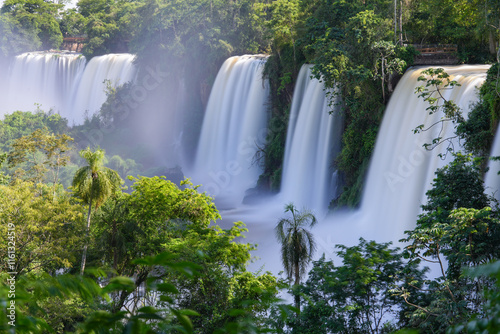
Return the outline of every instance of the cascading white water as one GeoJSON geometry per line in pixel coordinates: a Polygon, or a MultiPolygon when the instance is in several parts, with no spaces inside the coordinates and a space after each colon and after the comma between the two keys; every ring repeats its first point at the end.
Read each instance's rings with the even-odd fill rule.
{"type": "MultiPolygon", "coordinates": [[[[414,227],[422,204],[426,202],[426,191],[430,188],[436,169],[446,164],[451,157],[442,161],[438,156],[446,147],[440,147],[428,153],[421,145],[428,142],[437,136],[435,131],[429,131],[418,134],[413,134],[413,129],[421,124],[429,125],[442,118],[441,114],[428,115],[427,104],[414,93],[416,87],[424,83],[417,80],[423,68],[409,69],[398,84],[385,111],[366,181],[360,208],[349,212],[340,211],[334,212],[326,218],[319,217],[320,223],[312,229],[318,249],[316,259],[324,253],[328,257],[335,258],[334,244],[356,245],[360,237],[379,242],[396,242],[404,237],[404,231],[414,227]]],[[[250,226],[246,241],[260,244],[254,255],[263,259],[252,264],[252,268],[270,270],[276,273],[280,270],[279,246],[274,238],[273,229],[279,218],[284,216],[282,203],[273,203],[267,207],[259,207],[259,211],[246,210],[244,220],[250,226]]],[[[462,85],[443,92],[446,98],[454,100],[464,111],[468,113],[470,103],[477,100],[476,87],[480,86],[485,79],[488,66],[456,66],[443,69],[462,85]]],[[[454,127],[447,123],[443,136],[450,135],[454,127]]],[[[303,83],[297,82],[297,90],[304,92],[303,83]]],[[[290,125],[301,121],[291,119],[290,125]]]]}
{"type": "MultiPolygon", "coordinates": [[[[360,236],[379,241],[395,241],[403,237],[403,231],[413,228],[421,204],[426,202],[425,193],[429,188],[436,169],[446,163],[437,157],[438,151],[426,152],[421,145],[435,137],[436,133],[413,134],[412,130],[421,123],[432,124],[440,115],[429,116],[425,110],[427,106],[414,92],[421,69],[411,69],[404,75],[392,97],[384,116],[366,182],[361,207],[356,212],[347,214],[334,213],[313,229],[320,251],[332,252],[334,243],[354,244],[360,236]]],[[[263,146],[267,130],[266,104],[268,93],[267,83],[262,80],[262,67],[265,57],[243,56],[228,59],[221,69],[211,94],[205,117],[194,168],[206,191],[214,195],[227,195],[236,206],[240,204],[245,190],[254,186],[261,171],[252,161],[258,146],[263,146]]],[[[339,141],[341,122],[336,120],[337,116],[328,115],[323,87],[317,80],[309,80],[309,68],[305,66],[297,84],[287,144],[282,189],[283,200],[269,208],[248,209],[252,215],[235,217],[248,223],[250,230],[247,241],[258,243],[261,257],[270,264],[266,269],[279,270],[278,245],[274,239],[273,228],[276,221],[283,216],[283,203],[293,200],[299,207],[303,205],[313,208],[324,208],[328,202],[332,172],[329,168],[339,141]]],[[[98,110],[105,99],[103,80],[108,79],[114,84],[134,79],[133,55],[110,55],[94,58],[85,68],[85,59],[76,54],[29,53],[18,57],[9,72],[8,84],[3,91],[9,91],[8,96],[2,99],[1,113],[17,110],[33,110],[33,103],[41,103],[43,109],[52,108],[76,123],[80,123],[86,110],[91,114],[98,110]]],[[[477,98],[475,89],[485,78],[488,66],[457,66],[444,69],[463,85],[445,93],[454,100],[466,111],[469,103],[477,98]]]]}
{"type": "Polygon", "coordinates": [[[7,87],[7,96],[3,99],[0,114],[10,113],[16,110],[31,111],[35,109],[35,104],[39,104],[44,111],[51,110],[68,119],[70,123],[80,124],[83,122],[85,113],[91,115],[100,109],[101,105],[106,101],[106,87],[105,80],[109,80],[113,87],[134,79],[136,71],[133,63],[135,56],[130,54],[111,54],[93,58],[86,66],[86,58],[80,54],[69,52],[31,52],[19,55],[15,59],[4,83],[7,87]]]}
{"type": "Polygon", "coordinates": [[[213,86],[207,106],[199,141],[198,149],[192,173],[196,182],[204,184],[202,189],[219,199],[223,198],[224,204],[231,206],[241,204],[246,190],[256,186],[256,182],[262,170],[260,166],[254,163],[254,156],[258,149],[264,145],[267,132],[267,105],[269,94],[268,84],[262,77],[263,65],[267,57],[246,55],[228,58],[220,69],[213,86]]]}
{"type": "Polygon", "coordinates": [[[73,53],[59,53],[31,52],[22,54],[16,57],[9,74],[7,76],[7,95],[2,104],[1,114],[9,113],[16,110],[31,110],[35,109],[35,104],[41,105],[41,109],[48,111],[49,109],[67,118],[70,114],[66,107],[66,98],[71,95],[71,91],[78,77],[84,71],[86,60],[82,55],[73,53]]]}
{"type": "Polygon", "coordinates": [[[340,150],[340,146],[342,131],[342,118],[335,101],[330,107],[325,89],[324,84],[315,78],[311,78],[312,74],[312,65],[303,65],[299,73],[293,97],[287,134],[281,189],[281,194],[284,201],[291,201],[299,207],[304,206],[317,212],[325,212],[331,199],[333,199],[337,181],[335,177],[336,173],[332,167],[334,159],[340,150]]]}
{"type": "MultiPolygon", "coordinates": [[[[446,145],[441,145],[430,151],[426,151],[422,146],[438,136],[441,127],[437,126],[428,131],[415,135],[412,130],[422,123],[427,127],[443,118],[443,113],[430,114],[425,110],[429,105],[415,94],[416,87],[425,84],[416,80],[424,68],[408,69],[397,86],[386,109],[374,150],[363,194],[360,211],[362,215],[360,229],[379,237],[381,241],[397,240],[404,236],[403,232],[414,227],[422,204],[426,203],[426,191],[430,188],[436,169],[443,166],[450,161],[451,154],[444,160],[438,157],[438,153],[446,153],[446,145]]],[[[445,98],[454,101],[463,111],[466,118],[471,103],[477,100],[477,88],[484,82],[489,65],[464,65],[444,68],[451,78],[461,84],[461,86],[442,91],[445,98]]],[[[453,125],[446,121],[441,136],[444,138],[453,136],[453,125]]],[[[454,148],[459,151],[460,145],[457,141],[454,148]]]]}
{"type": "Polygon", "coordinates": [[[68,108],[71,109],[71,118],[77,125],[83,122],[85,114],[92,115],[100,109],[101,105],[105,102],[107,97],[106,92],[107,80],[113,88],[127,82],[131,81],[135,78],[136,70],[134,64],[135,55],[129,54],[109,54],[92,58],[87,65],[83,73],[73,88],[70,101],[68,101],[68,108]]]}
{"type": "MultiPolygon", "coordinates": [[[[500,161],[489,160],[488,165],[488,170],[485,176],[485,184],[486,192],[500,202],[500,161]]],[[[500,127],[498,127],[496,132],[490,154],[490,158],[495,157],[500,157],[500,127]]]]}

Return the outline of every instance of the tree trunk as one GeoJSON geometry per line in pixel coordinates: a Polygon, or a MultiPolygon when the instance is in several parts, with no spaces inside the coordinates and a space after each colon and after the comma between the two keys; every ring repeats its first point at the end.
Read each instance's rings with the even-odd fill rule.
{"type": "Polygon", "coordinates": [[[88,212],[87,223],[86,238],[84,247],[82,255],[81,268],[80,274],[83,275],[85,269],[87,253],[88,243],[87,239],[88,240],[90,229],[91,212],[92,204],[92,200],[90,200],[88,212]]]}
{"type": "Polygon", "coordinates": [[[118,252],[117,247],[118,249],[116,237],[117,231],[117,227],[116,220],[114,220],[113,223],[113,237],[112,235],[114,252],[113,257],[113,268],[116,272],[117,270],[118,256],[118,252]]]}
{"type": "Polygon", "coordinates": [[[394,0],[394,40],[395,44],[397,45],[398,42],[397,37],[398,39],[397,29],[398,25],[397,20],[398,17],[397,12],[397,0],[394,0]]]}
{"type": "Polygon", "coordinates": [[[497,51],[495,37],[493,31],[490,30],[489,33],[489,50],[492,55],[494,55],[497,51]]]}
{"type": "Polygon", "coordinates": [[[381,71],[382,81],[381,85],[382,91],[383,102],[385,103],[386,102],[385,93],[385,59],[384,55],[382,55],[381,62],[381,71]]]}
{"type": "Polygon", "coordinates": [[[403,46],[403,25],[402,20],[403,22],[403,4],[401,0],[400,0],[399,17],[399,39],[398,44],[401,46],[403,46]]]}
{"type": "Polygon", "coordinates": [[[299,263],[296,263],[294,264],[295,268],[295,273],[294,294],[295,306],[298,310],[299,314],[300,312],[300,297],[299,292],[300,278],[299,263]]]}

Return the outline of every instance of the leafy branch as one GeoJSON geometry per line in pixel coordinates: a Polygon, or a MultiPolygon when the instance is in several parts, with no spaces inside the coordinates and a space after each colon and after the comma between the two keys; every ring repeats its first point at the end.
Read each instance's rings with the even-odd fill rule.
{"type": "MultiPolygon", "coordinates": [[[[425,81],[425,85],[418,86],[415,91],[419,98],[423,98],[424,101],[430,103],[426,109],[430,116],[441,111],[444,115],[440,120],[427,127],[423,124],[418,125],[414,130],[414,134],[429,131],[435,127],[440,126],[439,132],[437,137],[433,138],[431,142],[423,144],[424,148],[429,151],[444,143],[448,144],[447,151],[454,152],[454,145],[453,140],[459,136],[457,135],[446,137],[442,136],[446,123],[451,121],[456,127],[465,121],[462,115],[462,111],[454,101],[446,99],[442,92],[449,90],[456,86],[461,86],[458,82],[451,79],[449,74],[445,72],[443,68],[430,68],[421,72],[422,74],[417,81],[425,81]]],[[[439,154],[440,157],[444,159],[446,155],[439,154]]]]}

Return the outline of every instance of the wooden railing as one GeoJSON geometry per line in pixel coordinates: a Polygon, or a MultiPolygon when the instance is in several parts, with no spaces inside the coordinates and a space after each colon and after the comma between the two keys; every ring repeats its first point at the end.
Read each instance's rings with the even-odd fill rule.
{"type": "Polygon", "coordinates": [[[431,54],[450,53],[456,53],[457,51],[457,45],[448,44],[440,45],[420,45],[417,44],[413,45],[417,51],[418,51],[422,54],[431,54]]]}
{"type": "Polygon", "coordinates": [[[415,49],[420,53],[414,57],[414,65],[450,65],[457,64],[459,60],[457,57],[457,52],[458,50],[457,45],[447,44],[424,45],[422,44],[414,44],[415,49]]]}
{"type": "Polygon", "coordinates": [[[84,44],[87,40],[87,38],[83,37],[64,37],[63,40],[62,48],[66,50],[77,52],[81,52],[82,49],[84,44]]]}
{"type": "Polygon", "coordinates": [[[64,39],[63,37],[63,42],[72,43],[83,43],[88,39],[84,37],[65,37],[64,39]]]}

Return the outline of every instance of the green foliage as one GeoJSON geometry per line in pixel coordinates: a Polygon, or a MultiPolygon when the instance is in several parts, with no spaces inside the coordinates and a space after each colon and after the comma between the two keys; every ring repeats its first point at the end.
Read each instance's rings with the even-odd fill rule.
{"type": "Polygon", "coordinates": [[[466,275],[477,278],[484,277],[489,277],[494,280],[495,286],[488,290],[484,291],[485,302],[482,306],[481,312],[473,316],[468,322],[449,328],[447,332],[448,334],[469,333],[494,333],[500,331],[500,325],[498,321],[500,317],[500,260],[489,264],[478,267],[468,271],[466,275]]]}
{"type": "Polygon", "coordinates": [[[466,150],[480,157],[485,157],[489,155],[493,140],[496,130],[500,113],[500,91],[498,87],[500,76],[500,67],[498,62],[489,68],[486,80],[480,88],[479,101],[473,107],[466,120],[460,123],[457,128],[456,133],[460,138],[465,140],[463,145],[466,150]]]}
{"type": "Polygon", "coordinates": [[[479,63],[492,60],[491,54],[488,54],[488,37],[490,28],[486,28],[485,24],[485,20],[491,6],[484,1],[413,1],[407,5],[405,32],[411,42],[421,44],[447,44],[449,43],[458,44],[459,50],[459,55],[462,60],[469,63],[479,63]]]}
{"type": "MultiPolygon", "coordinates": [[[[82,199],[85,204],[88,204],[87,225],[86,237],[88,238],[90,231],[91,216],[92,204],[96,209],[102,205],[109,197],[119,192],[123,181],[117,172],[109,168],[103,166],[105,158],[105,151],[99,148],[94,151],[88,148],[79,152],[81,156],[89,165],[79,168],[76,172],[73,179],[72,187],[78,197],[82,199]]],[[[86,263],[88,241],[84,245],[81,264],[81,275],[83,275],[86,263]]]]}
{"type": "Polygon", "coordinates": [[[9,247],[15,247],[16,255],[13,268],[9,268],[8,262],[4,261],[0,264],[1,272],[16,272],[20,275],[25,273],[42,271],[51,272],[63,268],[71,268],[76,262],[75,254],[81,247],[81,234],[83,230],[83,214],[80,206],[74,203],[68,195],[63,193],[55,197],[52,191],[45,186],[40,184],[34,188],[32,183],[21,181],[15,181],[9,185],[0,185],[0,255],[1,259],[7,259],[9,247]]]}
{"type": "Polygon", "coordinates": [[[416,93],[430,104],[427,109],[430,115],[441,111],[444,115],[442,119],[434,124],[425,126],[424,124],[419,125],[414,131],[416,133],[423,131],[427,131],[446,122],[452,122],[455,127],[455,135],[450,137],[445,138],[441,137],[441,133],[429,143],[424,144],[425,148],[431,150],[435,147],[444,143],[448,143],[448,151],[453,151],[454,148],[452,140],[456,138],[463,139],[463,146],[465,150],[479,157],[485,157],[489,154],[497,124],[495,108],[500,95],[497,93],[498,69],[496,64],[489,69],[486,81],[481,87],[479,96],[479,100],[472,108],[466,120],[462,114],[462,110],[452,101],[444,98],[443,91],[459,84],[455,81],[452,81],[447,73],[441,68],[424,70],[418,80],[427,82],[427,84],[417,87],[416,93]]]}
{"type": "MultiPolygon", "coordinates": [[[[14,305],[15,311],[15,319],[6,317],[12,314],[7,308],[1,307],[0,312],[0,330],[7,332],[15,327],[15,332],[26,333],[63,333],[62,328],[69,330],[74,329],[77,321],[91,312],[90,307],[95,305],[94,301],[101,296],[101,289],[95,281],[69,275],[61,275],[53,277],[43,273],[36,275],[19,275],[15,281],[15,290],[13,294],[11,287],[4,284],[0,285],[0,299],[3,305],[14,305]],[[52,302],[56,304],[66,304],[67,310],[60,309],[55,312],[45,305],[52,302]],[[84,307],[68,317],[72,303],[81,303],[84,307]]],[[[10,275],[2,274],[2,281],[10,280],[10,275]]]]}
{"type": "MultiPolygon", "coordinates": [[[[85,28],[83,30],[88,40],[84,46],[82,52],[88,59],[94,56],[115,52],[124,52],[128,50],[128,42],[133,38],[136,31],[136,25],[139,18],[138,9],[143,5],[143,1],[132,1],[114,0],[108,1],[84,0],[80,0],[77,4],[81,17],[74,14],[68,18],[73,20],[78,28],[84,24],[85,28]]],[[[74,32],[78,33],[79,29],[74,32]]]]}
{"type": "Polygon", "coordinates": [[[35,31],[31,29],[26,29],[13,17],[5,13],[0,13],[0,60],[17,55],[17,54],[31,50],[36,50],[40,47],[41,43],[35,31]]]}
{"type": "MultiPolygon", "coordinates": [[[[152,222],[163,224],[173,219],[178,219],[197,224],[206,227],[213,221],[221,217],[211,199],[208,195],[198,193],[196,189],[198,187],[193,187],[189,180],[185,180],[182,184],[187,186],[181,191],[173,182],[157,177],[148,178],[146,177],[140,177],[134,180],[133,190],[130,204],[133,208],[132,217],[145,223],[152,222]]],[[[157,228],[150,226],[154,230],[157,228]]]]}
{"type": "Polygon", "coordinates": [[[436,176],[433,182],[432,187],[427,193],[427,204],[421,206],[424,212],[420,217],[417,223],[428,225],[435,221],[444,223],[448,221],[448,216],[451,210],[461,208],[470,208],[481,209],[488,206],[490,199],[484,193],[484,186],[481,178],[479,161],[470,155],[464,155],[457,153],[453,155],[455,159],[446,166],[437,170],[435,174],[436,176]]]}
{"type": "MultiPolygon", "coordinates": [[[[488,206],[489,200],[485,194],[478,161],[473,161],[472,156],[462,155],[457,153],[454,160],[448,165],[436,171],[436,177],[433,182],[432,187],[426,194],[428,200],[427,204],[422,206],[423,212],[417,221],[417,227],[412,231],[406,231],[408,237],[404,241],[413,243],[407,249],[416,255],[421,254],[424,256],[439,256],[443,247],[442,242],[443,234],[448,225],[452,224],[452,220],[450,217],[452,210],[461,208],[482,209],[488,206]]],[[[450,262],[450,268],[455,267],[450,262]]],[[[460,262],[456,264],[460,267],[460,262]]]]}
{"type": "Polygon", "coordinates": [[[342,1],[316,2],[312,1],[307,4],[311,14],[305,22],[299,44],[303,46],[307,61],[315,64],[313,72],[317,78],[322,80],[328,88],[340,87],[337,100],[342,102],[345,126],[342,142],[342,150],[336,161],[336,166],[344,175],[346,189],[339,199],[335,201],[335,205],[357,205],[362,185],[356,181],[363,177],[361,167],[366,165],[373,149],[386,98],[387,84],[393,75],[405,68],[403,62],[398,56],[403,53],[392,44],[393,35],[390,20],[388,19],[390,3],[385,1],[378,2],[370,1],[363,4],[355,2],[347,3],[342,1]]]}
{"type": "Polygon", "coordinates": [[[462,208],[453,210],[449,217],[452,219],[452,226],[445,226],[444,231],[443,243],[447,246],[441,250],[447,258],[449,265],[448,272],[451,273],[455,272],[454,276],[458,275],[463,265],[474,266],[487,263],[493,260],[500,258],[500,249],[498,245],[500,236],[500,223],[498,219],[498,214],[488,207],[479,210],[471,208],[470,209],[462,208]]]}
{"type": "Polygon", "coordinates": [[[50,133],[54,133],[56,135],[61,135],[69,130],[68,129],[67,120],[56,114],[47,113],[37,109],[35,112],[28,112],[16,111],[10,114],[4,115],[3,120],[0,120],[0,149],[5,152],[9,151],[14,141],[15,140],[23,136],[30,136],[35,130],[47,128],[50,133]]]}
{"type": "Polygon", "coordinates": [[[305,273],[306,267],[315,251],[316,247],[312,233],[306,229],[307,226],[312,227],[317,223],[315,216],[309,211],[305,209],[301,211],[297,210],[293,203],[290,203],[285,206],[285,213],[290,212],[291,218],[283,218],[279,220],[275,228],[276,236],[281,245],[281,256],[284,267],[290,281],[295,278],[295,285],[300,284],[300,279],[305,273]]]}
{"type": "Polygon", "coordinates": [[[427,192],[428,203],[422,206],[423,212],[419,217],[416,227],[413,231],[406,231],[407,237],[401,241],[410,243],[406,248],[406,254],[413,262],[422,260],[437,263],[441,270],[441,276],[432,281],[420,282],[429,292],[426,298],[418,297],[420,302],[412,301],[413,296],[403,291],[402,295],[407,302],[416,307],[412,317],[419,320],[418,327],[427,331],[443,331],[448,327],[464,320],[473,312],[477,312],[484,301],[481,296],[482,291],[491,284],[487,279],[470,279],[461,275],[462,268],[475,266],[498,258],[499,254],[498,244],[500,236],[499,223],[496,212],[489,208],[489,199],[484,193],[479,161],[469,156],[457,153],[454,160],[449,165],[437,170],[433,184],[433,188],[427,192]]]}
{"type": "Polygon", "coordinates": [[[137,11],[141,18],[136,37],[131,41],[141,64],[155,64],[161,61],[169,64],[167,71],[179,74],[186,71],[206,80],[214,77],[219,65],[230,55],[248,50],[250,46],[255,47],[253,40],[258,33],[249,21],[251,17],[250,12],[253,1],[249,0],[228,2],[224,1],[195,1],[191,0],[185,1],[176,0],[163,3],[148,1],[137,11]]]}
{"type": "Polygon", "coordinates": [[[268,129],[265,148],[263,146],[257,155],[257,160],[263,160],[263,166],[264,172],[260,177],[258,183],[259,187],[266,190],[270,190],[274,192],[279,191],[281,184],[282,165],[283,163],[286,140],[286,135],[289,118],[289,113],[291,105],[295,80],[298,74],[299,65],[304,61],[302,53],[295,49],[289,44],[276,51],[280,54],[270,56],[266,62],[264,70],[264,76],[269,80],[271,97],[270,110],[270,118],[268,124],[268,129]]]}
{"type": "Polygon", "coordinates": [[[422,276],[426,270],[419,270],[414,264],[406,264],[403,260],[398,248],[392,248],[390,243],[379,244],[373,241],[367,241],[362,238],[357,246],[349,247],[337,244],[338,253],[343,265],[335,266],[332,261],[325,260],[324,256],[319,260],[314,262],[307,281],[300,289],[306,302],[300,315],[292,324],[294,333],[376,333],[393,331],[404,326],[408,323],[406,316],[407,309],[393,292],[394,288],[408,287],[406,275],[422,276]],[[388,323],[388,317],[392,323],[388,323]]]}
{"type": "MultiPolygon", "coordinates": [[[[275,230],[276,237],[281,247],[281,257],[282,263],[289,281],[294,280],[294,288],[297,289],[309,263],[316,249],[316,244],[312,233],[305,228],[309,227],[312,228],[317,222],[316,218],[313,213],[306,209],[301,211],[297,210],[293,203],[290,203],[285,206],[285,213],[290,213],[291,217],[287,218],[283,218],[278,221],[275,230]]],[[[294,291],[295,297],[295,307],[300,310],[300,297],[296,291],[294,291]]]]}
{"type": "MultiPolygon", "coordinates": [[[[43,318],[52,315],[46,313],[42,307],[48,302],[61,303],[65,301],[81,300],[86,305],[97,306],[98,299],[109,300],[108,294],[125,289],[133,282],[130,278],[122,277],[112,279],[103,289],[94,279],[103,277],[104,272],[96,271],[98,276],[92,279],[69,275],[61,275],[54,277],[46,275],[20,277],[16,282],[16,294],[15,299],[8,297],[6,286],[2,285],[0,295],[3,301],[10,303],[11,300],[15,301],[16,311],[15,327],[17,331],[38,333],[47,332],[62,332],[60,327],[52,327],[51,324],[64,325],[65,316],[60,314],[58,321],[54,322],[49,318],[46,322],[43,318]]],[[[153,307],[143,307],[135,314],[126,311],[110,312],[103,310],[80,310],[69,329],[75,330],[74,333],[98,333],[114,331],[140,333],[150,333],[164,330],[186,333],[193,333],[193,328],[189,316],[196,316],[195,312],[180,309],[172,302],[166,303],[167,309],[157,309],[153,307]],[[181,325],[172,325],[172,319],[178,319],[181,325]],[[82,322],[77,324],[78,319],[82,322]]],[[[145,262],[168,268],[189,268],[189,265],[177,264],[163,254],[151,259],[143,260],[145,262]]],[[[2,319],[0,325],[3,329],[13,328],[5,322],[7,318],[2,307],[2,319]]],[[[152,288],[158,293],[164,293],[168,290],[165,285],[152,288]]]]}
{"type": "Polygon", "coordinates": [[[21,29],[29,34],[35,34],[41,43],[41,47],[46,50],[51,49],[56,49],[61,45],[63,38],[59,25],[56,19],[58,12],[63,6],[53,2],[46,2],[42,0],[6,0],[1,7],[1,14],[10,16],[21,29]]]}
{"type": "Polygon", "coordinates": [[[105,151],[101,149],[97,149],[93,152],[89,147],[85,150],[80,151],[80,156],[86,161],[88,165],[80,168],[75,174],[72,185],[75,192],[85,203],[90,205],[94,204],[96,208],[103,204],[108,198],[120,189],[120,186],[123,181],[120,177],[117,172],[108,168],[103,166],[105,158],[105,151]]]}
{"type": "Polygon", "coordinates": [[[228,325],[229,329],[251,318],[260,317],[251,324],[258,327],[263,323],[259,319],[264,314],[269,302],[277,292],[277,281],[270,273],[254,274],[246,271],[246,265],[250,259],[249,251],[256,249],[254,245],[236,242],[246,230],[240,221],[227,231],[211,224],[221,217],[211,199],[205,194],[199,194],[187,179],[181,189],[172,182],[159,177],[133,177],[132,194],[119,196],[107,201],[94,215],[93,239],[97,241],[89,247],[89,263],[105,264],[113,268],[118,275],[135,275],[135,279],[133,289],[114,294],[112,309],[118,311],[125,305],[140,305],[142,302],[162,309],[164,299],[156,300],[155,293],[137,294],[131,292],[142,289],[142,284],[160,286],[172,283],[176,288],[161,298],[176,298],[176,305],[182,308],[188,308],[200,315],[191,319],[195,333],[211,333],[228,325]],[[188,271],[198,273],[185,278],[183,271],[175,270],[160,271],[156,266],[132,259],[146,255],[151,257],[166,251],[171,255],[169,259],[182,263],[190,263],[194,266],[188,271]]]}
{"type": "Polygon", "coordinates": [[[60,169],[67,165],[69,161],[68,151],[70,150],[70,143],[74,140],[66,134],[56,135],[49,133],[47,128],[36,130],[28,136],[24,136],[14,140],[12,144],[12,150],[8,155],[9,166],[13,167],[24,166],[24,168],[18,168],[13,176],[16,178],[21,178],[29,180],[36,184],[42,183],[45,178],[49,178],[55,188],[59,181],[60,169]],[[51,178],[47,175],[50,170],[51,178]]]}
{"type": "MultiPolygon", "coordinates": [[[[48,166],[52,173],[44,175],[44,179],[49,178],[57,183],[61,179],[66,182],[68,178],[66,168],[60,169],[58,168],[67,163],[67,157],[57,163],[58,159],[63,157],[67,152],[67,146],[71,140],[66,134],[69,130],[66,119],[57,114],[46,113],[39,109],[34,112],[26,112],[18,111],[4,115],[3,120],[0,120],[0,152],[5,152],[11,156],[21,154],[26,158],[26,150],[30,145],[32,153],[39,152],[30,157],[31,162],[36,164],[37,161],[41,163],[40,168],[45,170],[48,166]],[[20,144],[19,149],[14,153],[14,145],[17,141],[20,144]],[[42,142],[38,143],[34,142],[37,132],[42,142]],[[64,149],[66,153],[60,152],[56,154],[57,147],[64,149]],[[51,158],[46,156],[50,152],[51,158]]],[[[21,174],[25,174],[30,167],[24,163],[18,166],[21,174]]],[[[12,176],[12,170],[7,169],[8,166],[3,166],[3,175],[12,176]]]]}
{"type": "MultiPolygon", "coordinates": [[[[455,81],[450,79],[449,74],[445,72],[443,68],[430,68],[421,72],[423,74],[417,79],[420,81],[425,81],[425,85],[417,86],[415,93],[430,105],[426,109],[430,115],[441,111],[444,115],[440,120],[430,125],[421,124],[414,129],[414,133],[419,133],[423,131],[428,131],[436,127],[442,127],[443,123],[448,122],[452,122],[455,128],[460,124],[464,122],[464,118],[461,110],[453,100],[447,100],[443,95],[443,91],[460,85],[455,81]]],[[[459,136],[455,135],[445,138],[441,137],[442,131],[440,131],[437,137],[432,139],[432,143],[424,143],[424,149],[431,150],[440,145],[447,142],[447,151],[454,152],[454,146],[453,139],[459,136]]]]}
{"type": "Polygon", "coordinates": [[[82,37],[85,33],[85,28],[87,20],[88,19],[78,12],[76,8],[71,8],[65,10],[61,15],[59,22],[61,32],[63,36],[74,37],[82,37]]]}
{"type": "Polygon", "coordinates": [[[492,121],[491,125],[492,129],[497,125],[500,118],[500,63],[495,63],[497,64],[492,65],[488,71],[487,76],[485,83],[481,86],[480,93],[482,100],[487,107],[490,112],[492,121]]]}
{"type": "Polygon", "coordinates": [[[277,280],[268,272],[261,274],[256,274],[246,271],[245,267],[250,259],[249,251],[255,249],[254,245],[235,242],[246,230],[241,222],[237,222],[231,229],[222,231],[218,228],[207,228],[199,232],[190,230],[183,239],[171,239],[166,248],[179,255],[181,259],[195,263],[199,265],[199,276],[189,280],[179,280],[177,275],[170,275],[176,284],[180,292],[178,304],[182,307],[190,307],[201,315],[193,320],[197,333],[211,333],[229,323],[237,323],[251,316],[255,325],[262,325],[262,319],[269,307],[268,298],[273,297],[277,294],[277,280]],[[238,309],[246,312],[233,312],[238,309]]]}
{"type": "Polygon", "coordinates": [[[132,175],[138,175],[143,166],[132,159],[124,159],[118,155],[114,155],[109,159],[108,164],[109,168],[114,170],[118,172],[120,176],[124,179],[132,175]]]}
{"type": "Polygon", "coordinates": [[[294,54],[296,45],[298,20],[300,16],[300,0],[279,0],[268,3],[256,3],[254,6],[254,11],[256,20],[256,24],[265,27],[265,35],[267,39],[273,43],[273,49],[278,52],[279,55],[284,46],[292,46],[294,54]]]}
{"type": "MultiPolygon", "coordinates": [[[[110,311],[105,308],[112,295],[129,289],[135,284],[130,277],[115,277],[106,281],[106,271],[93,269],[91,278],[71,275],[60,275],[53,277],[46,274],[16,277],[15,286],[15,297],[8,285],[0,284],[0,300],[3,305],[14,305],[16,319],[11,322],[15,324],[16,332],[45,333],[49,332],[62,333],[108,333],[112,332],[135,333],[154,333],[165,332],[196,333],[201,331],[192,320],[199,318],[200,314],[190,309],[183,309],[177,305],[178,289],[174,284],[154,277],[149,278],[142,293],[155,295],[161,303],[158,307],[145,305],[132,312],[128,309],[117,311],[110,311]],[[64,306],[56,312],[53,307],[64,306]]],[[[274,302],[274,293],[261,290],[260,294],[265,302],[249,300],[239,308],[227,311],[233,321],[223,324],[211,333],[259,333],[266,332],[254,318],[253,307],[274,302]]],[[[137,264],[156,268],[161,271],[182,273],[182,277],[188,280],[200,275],[195,264],[178,261],[169,253],[161,253],[156,256],[135,260],[137,264]]],[[[11,314],[8,308],[0,308],[0,330],[6,330],[13,328],[7,315],[11,314]]],[[[2,280],[10,279],[9,275],[2,275],[2,280]]]]}
{"type": "Polygon", "coordinates": [[[456,131],[457,135],[462,139],[464,139],[463,146],[465,150],[479,157],[484,157],[489,155],[492,144],[493,144],[494,134],[491,123],[491,114],[486,104],[480,100],[479,102],[474,105],[468,116],[468,119],[457,126],[456,131]]]}
{"type": "MultiPolygon", "coordinates": [[[[6,175],[4,171],[0,171],[0,185],[5,185],[9,183],[10,177],[7,175],[6,175]]],[[[8,157],[6,153],[2,153],[4,154],[0,154],[0,168],[2,168],[4,163],[7,161],[7,157],[8,157]]]]}

